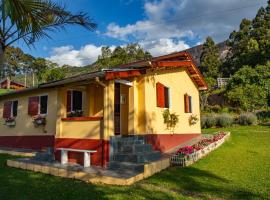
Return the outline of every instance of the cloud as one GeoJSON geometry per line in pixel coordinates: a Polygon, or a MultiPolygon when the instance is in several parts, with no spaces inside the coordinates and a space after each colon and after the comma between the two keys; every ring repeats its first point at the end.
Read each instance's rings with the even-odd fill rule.
{"type": "Polygon", "coordinates": [[[210,35],[218,42],[225,40],[233,30],[237,29],[240,23],[243,18],[254,18],[258,8],[266,5],[267,0],[253,1],[255,0],[228,0],[224,1],[218,0],[156,0],[154,1],[146,0],[144,4],[144,14],[145,18],[134,23],[121,26],[116,23],[110,23],[107,27],[106,35],[110,37],[122,40],[126,42],[134,41],[138,41],[143,44],[148,44],[143,46],[152,53],[155,54],[160,54],[172,50],[176,50],[175,47],[179,47],[179,51],[184,45],[183,44],[191,42],[194,44],[202,42],[206,36],[210,35]]]}
{"type": "Polygon", "coordinates": [[[157,56],[167,54],[174,52],[175,52],[190,48],[188,47],[190,46],[183,41],[178,41],[180,40],[174,41],[173,39],[163,38],[162,39],[150,41],[142,42],[140,44],[143,48],[148,50],[152,55],[157,56]]]}
{"type": "MultiPolygon", "coordinates": [[[[101,50],[102,46],[96,46],[92,44],[87,44],[79,49],[79,50],[74,49],[74,47],[70,45],[52,48],[52,52],[51,50],[50,55],[47,59],[60,65],[61,66],[65,64],[67,64],[73,66],[84,66],[92,63],[96,61],[98,57],[101,53],[101,50]]],[[[112,50],[116,47],[112,46],[110,47],[112,50]]]]}

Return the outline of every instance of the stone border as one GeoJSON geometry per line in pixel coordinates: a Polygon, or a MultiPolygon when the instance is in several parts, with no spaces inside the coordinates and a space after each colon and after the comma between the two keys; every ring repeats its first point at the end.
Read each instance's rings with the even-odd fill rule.
{"type": "Polygon", "coordinates": [[[170,158],[163,158],[163,159],[153,162],[144,165],[144,172],[135,176],[126,179],[122,178],[113,177],[109,176],[99,175],[95,173],[89,173],[81,171],[74,171],[53,166],[44,165],[33,163],[26,162],[16,159],[18,160],[7,160],[7,166],[27,170],[33,171],[60,177],[75,179],[83,181],[88,183],[99,184],[120,185],[124,186],[127,185],[131,185],[138,181],[142,180],[151,176],[169,167],[170,165],[170,158]]]}
{"type": "Polygon", "coordinates": [[[194,163],[200,159],[204,157],[214,150],[221,146],[225,141],[229,139],[230,135],[230,132],[225,132],[226,134],[223,138],[215,142],[210,144],[203,149],[202,149],[191,154],[186,157],[182,157],[182,158],[177,155],[172,156],[170,161],[172,166],[188,166],[194,163]]]}

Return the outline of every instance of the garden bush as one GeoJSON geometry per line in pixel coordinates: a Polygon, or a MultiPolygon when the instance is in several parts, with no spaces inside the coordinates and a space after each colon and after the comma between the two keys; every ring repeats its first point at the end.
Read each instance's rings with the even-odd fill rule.
{"type": "Polygon", "coordinates": [[[206,118],[208,117],[204,116],[201,116],[201,126],[202,128],[206,128],[206,118]]]}
{"type": "Polygon", "coordinates": [[[244,113],[240,114],[238,121],[239,124],[242,125],[253,125],[257,124],[258,120],[256,115],[252,113],[244,113]]]}
{"type": "Polygon", "coordinates": [[[217,117],[217,125],[221,127],[228,127],[232,126],[233,122],[233,117],[230,115],[226,113],[224,113],[222,114],[217,117]]]}
{"type": "Polygon", "coordinates": [[[210,115],[206,117],[205,122],[205,126],[206,128],[210,128],[216,126],[217,122],[216,117],[215,115],[210,115]]]}

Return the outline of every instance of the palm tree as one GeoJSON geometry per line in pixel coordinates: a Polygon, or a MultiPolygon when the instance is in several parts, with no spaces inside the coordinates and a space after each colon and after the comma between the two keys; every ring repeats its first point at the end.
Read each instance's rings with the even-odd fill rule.
{"type": "Polygon", "coordinates": [[[4,75],[3,71],[5,62],[4,57],[6,49],[9,46],[20,40],[29,46],[34,45],[34,43],[40,39],[46,37],[51,38],[48,33],[54,31],[58,31],[65,28],[66,25],[79,25],[89,30],[93,30],[96,28],[96,24],[88,17],[86,13],[80,12],[78,14],[74,14],[66,10],[65,6],[60,4],[61,3],[56,3],[52,0],[0,0],[0,59],[0,77],[1,79],[4,75]]]}

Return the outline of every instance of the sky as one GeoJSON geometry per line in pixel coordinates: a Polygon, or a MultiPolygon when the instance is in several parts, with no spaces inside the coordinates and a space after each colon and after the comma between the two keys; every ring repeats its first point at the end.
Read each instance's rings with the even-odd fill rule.
{"type": "Polygon", "coordinates": [[[267,0],[75,0],[62,0],[61,3],[65,4],[66,8],[74,13],[82,11],[88,14],[98,26],[96,30],[91,32],[79,26],[68,26],[64,31],[56,32],[51,32],[50,35],[53,39],[43,39],[37,42],[34,47],[29,48],[21,42],[15,44],[26,52],[36,57],[43,57],[62,65],[66,64],[74,66],[82,66],[94,63],[101,52],[101,46],[109,46],[112,50],[117,46],[123,46],[130,43],[137,42],[146,50],[150,52],[153,56],[157,56],[183,50],[203,43],[207,36],[211,36],[217,43],[225,40],[233,30],[237,30],[242,19],[245,18],[251,19],[255,16],[258,9],[262,6],[266,6],[267,0]]]}

